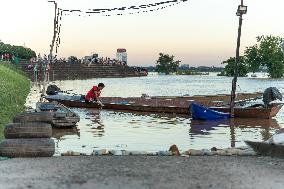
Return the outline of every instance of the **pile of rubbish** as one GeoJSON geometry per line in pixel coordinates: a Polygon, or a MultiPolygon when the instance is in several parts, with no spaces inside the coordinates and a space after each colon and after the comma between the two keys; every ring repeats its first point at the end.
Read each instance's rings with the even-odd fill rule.
{"type": "MultiPolygon", "coordinates": [[[[190,149],[186,151],[180,152],[177,146],[176,145],[172,145],[169,149],[168,151],[149,152],[145,151],[138,151],[116,150],[106,150],[108,149],[94,150],[91,154],[91,156],[102,156],[106,155],[121,156],[181,156],[185,157],[194,156],[212,156],[216,155],[223,156],[253,156],[257,155],[252,148],[248,147],[230,148],[222,149],[218,149],[214,147],[209,150],[210,149],[204,149],[200,150],[190,149]]],[[[66,152],[61,154],[61,156],[82,156],[87,154],[77,152],[69,151],[66,152]]]]}

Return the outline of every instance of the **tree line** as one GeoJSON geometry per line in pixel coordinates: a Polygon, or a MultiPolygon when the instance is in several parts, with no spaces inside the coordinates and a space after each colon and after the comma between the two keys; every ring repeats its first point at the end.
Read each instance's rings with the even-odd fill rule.
{"type": "MultiPolygon", "coordinates": [[[[283,38],[276,36],[268,35],[270,36],[260,36],[256,37],[257,43],[251,46],[247,47],[244,52],[244,55],[240,57],[240,61],[237,67],[238,69],[238,76],[243,77],[247,76],[248,71],[254,73],[260,70],[261,67],[266,67],[270,78],[279,78],[283,77],[284,73],[284,53],[281,47],[283,43],[283,38]]],[[[236,58],[231,56],[228,60],[222,62],[222,64],[226,64],[224,71],[219,75],[230,76],[234,76],[234,69],[236,58]]]]}
{"type": "Polygon", "coordinates": [[[35,57],[36,57],[36,53],[32,50],[29,48],[27,48],[22,46],[18,46],[2,43],[4,42],[0,42],[0,56],[6,53],[12,54],[12,55],[17,57],[21,59],[29,59],[35,57]]]}
{"type": "MultiPolygon", "coordinates": [[[[240,61],[237,66],[238,76],[243,77],[247,76],[247,73],[252,72],[254,73],[260,70],[261,67],[266,67],[268,73],[271,78],[279,78],[283,77],[284,73],[284,39],[278,36],[271,36],[273,35],[265,36],[264,35],[256,37],[257,43],[251,46],[247,47],[244,52],[244,55],[240,57],[240,61]]],[[[174,60],[174,56],[166,54],[160,53],[155,67],[157,72],[168,74],[178,72],[180,60],[174,60]]],[[[225,68],[220,72],[222,73],[218,75],[227,76],[234,76],[234,69],[236,58],[231,56],[230,58],[222,62],[222,64],[226,64],[225,68]]]]}

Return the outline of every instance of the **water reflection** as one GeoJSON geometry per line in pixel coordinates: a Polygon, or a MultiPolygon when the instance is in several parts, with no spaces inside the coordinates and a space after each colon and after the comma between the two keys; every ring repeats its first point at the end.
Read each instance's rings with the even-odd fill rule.
{"type": "Polygon", "coordinates": [[[69,150],[78,151],[84,153],[91,153],[95,147],[96,149],[139,150],[156,151],[163,150],[167,150],[171,144],[176,144],[182,150],[187,150],[190,148],[198,149],[216,147],[221,148],[233,146],[244,146],[244,140],[267,140],[276,130],[280,128],[277,120],[273,119],[236,119],[217,121],[204,121],[192,120],[186,115],[183,116],[174,114],[162,114],[122,111],[113,111],[90,109],[72,109],[79,114],[81,118],[76,130],[58,130],[59,133],[54,132],[54,136],[57,140],[57,154],[69,150]]]}
{"type": "MultiPolygon", "coordinates": [[[[81,121],[77,124],[78,131],[65,131],[63,130],[55,131],[53,136],[57,143],[56,153],[61,153],[70,150],[86,153],[90,153],[96,148],[135,150],[143,150],[152,151],[167,150],[171,144],[176,144],[181,150],[208,148],[214,147],[225,148],[231,146],[244,146],[244,140],[267,140],[284,122],[284,110],[283,108],[273,120],[262,120],[254,119],[250,120],[242,119],[234,119],[229,121],[213,122],[203,122],[192,120],[187,116],[183,116],[172,114],[151,114],[147,113],[110,111],[102,110],[73,108],[73,110],[80,115],[81,121]]],[[[191,76],[151,76],[142,78],[123,78],[119,79],[107,78],[93,79],[81,81],[58,81],[54,83],[64,90],[74,90],[71,92],[81,94],[87,92],[94,83],[104,82],[107,86],[103,92],[103,96],[111,96],[130,97],[141,96],[142,93],[146,93],[151,96],[168,95],[198,95],[202,94],[206,95],[224,93],[230,94],[231,79],[226,77],[205,76],[201,77],[191,76]],[[171,88],[171,94],[169,94],[168,88],[171,88]],[[121,90],[121,88],[126,88],[129,90],[121,90]]],[[[258,80],[246,78],[240,78],[239,83],[241,87],[238,92],[251,92],[262,91],[266,88],[272,86],[279,87],[283,93],[282,80],[258,80]]],[[[34,108],[40,97],[41,88],[34,85],[26,102],[26,105],[34,108]]]]}
{"type": "Polygon", "coordinates": [[[234,118],[236,119],[223,120],[211,121],[191,120],[190,126],[189,133],[190,138],[193,139],[196,134],[197,138],[198,136],[203,135],[211,135],[213,134],[215,130],[224,130],[229,129],[230,131],[230,137],[231,147],[236,147],[236,142],[240,141],[237,139],[238,135],[238,130],[241,130],[242,133],[247,133],[245,132],[257,134],[255,133],[257,132],[261,134],[261,140],[266,140],[271,137],[275,130],[279,129],[281,128],[276,119],[242,119],[234,118]]]}
{"type": "Polygon", "coordinates": [[[100,114],[101,114],[100,110],[96,109],[90,109],[86,114],[87,118],[90,119],[90,124],[86,125],[90,127],[90,132],[94,134],[92,135],[95,137],[103,137],[105,133],[105,129],[104,128],[105,126],[102,119],[100,114]]]}
{"type": "Polygon", "coordinates": [[[66,139],[66,136],[76,136],[80,138],[80,131],[77,127],[73,127],[71,128],[52,128],[52,136],[55,140],[55,145],[57,149],[56,152],[56,154],[59,154],[60,152],[58,150],[61,140],[62,141],[66,139]]]}
{"type": "Polygon", "coordinates": [[[52,131],[52,137],[58,140],[64,140],[64,136],[69,135],[74,135],[80,137],[80,130],[77,128],[75,127],[71,127],[73,128],[53,128],[52,131]]]}

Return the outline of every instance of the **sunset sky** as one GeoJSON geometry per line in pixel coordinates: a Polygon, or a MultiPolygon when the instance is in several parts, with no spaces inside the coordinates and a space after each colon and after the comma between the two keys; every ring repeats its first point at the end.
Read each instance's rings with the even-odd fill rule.
{"type": "MultiPolygon", "coordinates": [[[[189,64],[193,66],[219,66],[222,61],[235,55],[238,23],[238,17],[234,14],[241,0],[192,0],[157,11],[139,14],[106,17],[97,15],[83,17],[76,14],[62,17],[61,43],[58,54],[59,57],[67,57],[73,55],[81,57],[97,52],[100,56],[114,58],[117,48],[127,48],[129,65],[154,65],[158,57],[159,52],[167,53],[173,55],[184,64],[189,64]]],[[[24,45],[42,54],[48,54],[53,32],[53,4],[43,0],[1,0],[1,8],[0,15],[1,19],[0,38],[2,42],[17,45],[24,45]]],[[[284,38],[284,0],[244,0],[244,4],[248,6],[248,12],[244,17],[241,44],[241,55],[246,47],[256,43],[255,37],[261,35],[276,35],[284,38]]],[[[66,9],[79,9],[86,10],[90,8],[110,8],[145,4],[158,2],[164,0],[58,0],[59,7],[66,9]]],[[[128,11],[134,13],[138,11],[128,11]]]]}

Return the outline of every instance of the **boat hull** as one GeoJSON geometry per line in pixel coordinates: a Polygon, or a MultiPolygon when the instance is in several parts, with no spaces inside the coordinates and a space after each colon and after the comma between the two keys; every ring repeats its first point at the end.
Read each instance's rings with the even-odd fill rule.
{"type": "MultiPolygon", "coordinates": [[[[245,108],[234,108],[234,117],[241,118],[258,118],[269,119],[275,116],[279,112],[283,105],[281,104],[276,104],[271,107],[267,108],[249,108],[251,107],[245,108]]],[[[230,112],[230,108],[220,107],[212,107],[211,109],[218,111],[225,112],[223,113],[228,113],[230,112]]]]}
{"type": "Polygon", "coordinates": [[[205,107],[194,103],[193,102],[190,106],[190,112],[193,119],[202,120],[213,120],[228,119],[230,116],[230,114],[216,111],[205,107]]]}
{"type": "MultiPolygon", "coordinates": [[[[74,100],[57,98],[46,96],[45,98],[50,101],[56,101],[61,103],[69,107],[88,108],[108,109],[117,110],[122,110],[144,112],[166,113],[185,114],[190,115],[189,104],[192,102],[176,99],[172,100],[162,99],[153,99],[133,98],[129,98],[107,97],[103,98],[103,104],[102,108],[99,103],[87,103],[83,100],[78,99],[74,100]]],[[[270,119],[278,113],[282,106],[282,104],[278,104],[268,108],[259,107],[257,108],[234,108],[235,113],[233,117],[240,118],[255,118],[270,119]]],[[[215,110],[219,112],[229,113],[230,110],[229,107],[210,107],[210,109],[215,110]]],[[[210,102],[207,103],[210,104],[210,102]]]]}
{"type": "Polygon", "coordinates": [[[265,156],[281,157],[282,159],[284,156],[284,145],[276,144],[271,144],[263,142],[257,142],[249,141],[245,141],[247,145],[248,145],[253,148],[253,149],[257,154],[265,156]]]}

